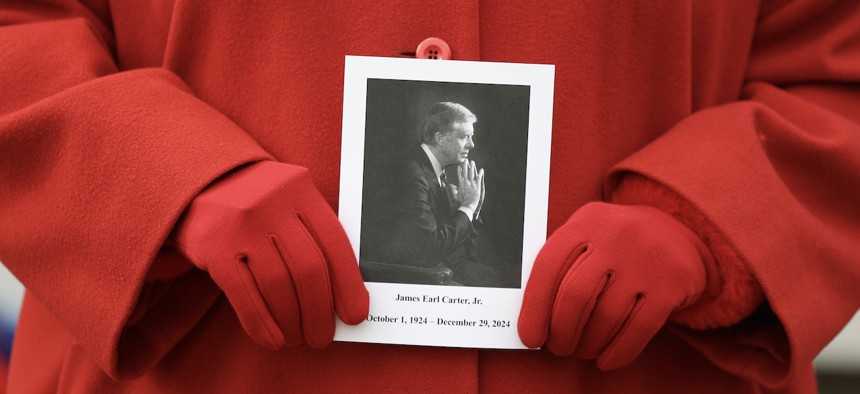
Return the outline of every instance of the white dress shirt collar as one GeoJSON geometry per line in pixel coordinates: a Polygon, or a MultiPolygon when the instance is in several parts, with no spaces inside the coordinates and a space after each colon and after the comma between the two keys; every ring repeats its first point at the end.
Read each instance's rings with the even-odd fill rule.
{"type": "Polygon", "coordinates": [[[437,181],[441,187],[442,185],[440,177],[443,172],[443,168],[440,163],[436,158],[434,154],[430,151],[429,146],[422,142],[421,147],[427,155],[430,161],[435,173],[437,181]]]}

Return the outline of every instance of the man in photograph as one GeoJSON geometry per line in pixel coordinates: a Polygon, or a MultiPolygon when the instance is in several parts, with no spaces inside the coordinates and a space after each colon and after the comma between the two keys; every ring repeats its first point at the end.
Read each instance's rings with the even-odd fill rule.
{"type": "Polygon", "coordinates": [[[474,253],[473,243],[482,225],[481,210],[486,194],[484,183],[484,171],[468,158],[469,151],[474,147],[474,127],[477,117],[463,105],[450,102],[441,102],[432,105],[423,126],[420,144],[411,147],[407,154],[398,192],[394,197],[395,222],[387,253],[392,263],[410,266],[431,267],[445,266],[453,271],[453,282],[463,285],[489,287],[497,286],[499,281],[495,269],[479,262],[474,253]]]}

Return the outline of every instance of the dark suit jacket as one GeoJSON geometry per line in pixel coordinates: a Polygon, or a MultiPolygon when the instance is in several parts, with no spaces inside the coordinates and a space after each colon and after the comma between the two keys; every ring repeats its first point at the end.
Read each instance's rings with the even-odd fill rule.
{"type": "Polygon", "coordinates": [[[391,240],[388,244],[388,262],[407,265],[431,267],[444,261],[455,252],[462,248],[467,251],[466,255],[471,259],[471,241],[477,234],[476,227],[463,212],[452,205],[448,192],[439,185],[432,164],[419,144],[408,150],[399,188],[391,200],[396,214],[391,240]]]}

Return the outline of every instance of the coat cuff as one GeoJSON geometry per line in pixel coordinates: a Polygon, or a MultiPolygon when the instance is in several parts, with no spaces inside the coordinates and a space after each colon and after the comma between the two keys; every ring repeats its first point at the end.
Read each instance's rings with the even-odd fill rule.
{"type": "Polygon", "coordinates": [[[670,214],[697,234],[705,243],[711,251],[716,261],[717,289],[713,294],[705,294],[699,302],[684,309],[677,311],[670,316],[671,321],[691,328],[701,330],[732,326],[749,316],[761,305],[764,299],[763,291],[746,264],[731,245],[705,216],[677,194],[664,186],[637,173],[626,173],[614,189],[610,191],[609,198],[611,202],[622,204],[639,204],[652,206],[670,214]]]}
{"type": "MultiPolygon", "coordinates": [[[[121,380],[136,378],[147,372],[160,362],[197,324],[221,295],[220,289],[212,282],[207,273],[199,270],[191,270],[179,277],[169,280],[153,280],[145,283],[139,300],[118,342],[116,367],[111,376],[121,380]]],[[[159,259],[179,261],[183,258],[174,251],[163,249],[159,254],[159,259]]]]}

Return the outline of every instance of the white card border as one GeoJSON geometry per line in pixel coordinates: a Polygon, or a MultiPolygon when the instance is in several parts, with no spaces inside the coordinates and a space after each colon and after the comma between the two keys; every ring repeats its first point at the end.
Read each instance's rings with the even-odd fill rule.
{"type": "Polygon", "coordinates": [[[340,182],[339,218],[351,242],[356,256],[360,255],[360,242],[364,156],[367,79],[378,79],[515,85],[530,85],[528,136],[521,287],[517,289],[442,286],[365,282],[370,295],[370,316],[411,317],[421,316],[435,319],[472,320],[486,319],[510,322],[510,326],[481,328],[427,324],[422,325],[366,321],[357,326],[349,326],[338,320],[335,340],[342,341],[482,348],[526,348],[519,339],[516,328],[523,291],[536,256],[546,239],[554,79],[554,65],[548,65],[439,60],[345,56],[343,119],[340,182]],[[421,296],[472,299],[478,298],[484,301],[483,305],[434,303],[409,303],[393,301],[397,293],[421,296]]]}

